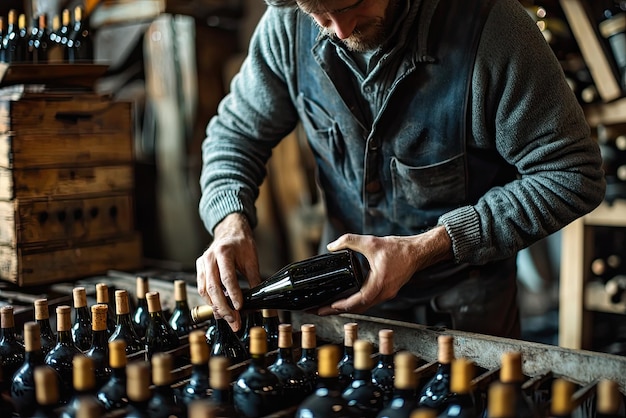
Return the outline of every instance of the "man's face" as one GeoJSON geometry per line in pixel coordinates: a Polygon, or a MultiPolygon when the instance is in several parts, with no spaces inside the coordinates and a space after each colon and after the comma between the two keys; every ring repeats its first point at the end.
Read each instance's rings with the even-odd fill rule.
{"type": "Polygon", "coordinates": [[[361,52],[377,49],[385,39],[390,24],[388,16],[392,15],[389,6],[393,0],[328,0],[321,2],[322,8],[312,10],[304,1],[298,4],[302,10],[314,19],[325,35],[341,40],[350,50],[361,52]]]}

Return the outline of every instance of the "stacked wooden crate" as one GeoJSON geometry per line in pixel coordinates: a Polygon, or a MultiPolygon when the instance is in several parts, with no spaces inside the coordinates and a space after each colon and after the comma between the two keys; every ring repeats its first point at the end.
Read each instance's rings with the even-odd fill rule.
{"type": "Polygon", "coordinates": [[[142,249],[140,236],[134,229],[134,206],[133,141],[130,103],[116,101],[92,93],[67,91],[35,93],[13,88],[10,92],[0,92],[0,279],[26,286],[63,281],[106,272],[110,269],[135,269],[141,266],[142,249]]]}

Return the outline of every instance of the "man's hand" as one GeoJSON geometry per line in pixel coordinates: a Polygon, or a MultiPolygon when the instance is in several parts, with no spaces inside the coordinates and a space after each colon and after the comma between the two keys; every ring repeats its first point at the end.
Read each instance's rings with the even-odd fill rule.
{"type": "Polygon", "coordinates": [[[198,294],[213,308],[214,316],[224,318],[230,325],[232,329],[236,331],[240,328],[241,320],[237,310],[241,308],[243,301],[242,293],[238,282],[237,271],[244,275],[252,287],[260,283],[260,278],[257,253],[252,231],[244,215],[235,213],[224,218],[214,229],[214,240],[206,251],[196,261],[198,294]],[[228,301],[227,295],[232,302],[233,310],[228,301]]]}
{"type": "Polygon", "coordinates": [[[345,248],[349,248],[362,254],[367,258],[370,266],[370,272],[360,291],[346,298],[335,302],[330,306],[323,307],[318,310],[318,314],[325,315],[349,312],[354,313],[361,313],[373,306],[393,298],[404,284],[406,284],[415,273],[438,262],[452,258],[452,246],[450,238],[444,227],[440,226],[422,234],[413,236],[394,236],[380,237],[365,235],[345,234],[327,246],[328,251],[336,251],[345,248]]]}

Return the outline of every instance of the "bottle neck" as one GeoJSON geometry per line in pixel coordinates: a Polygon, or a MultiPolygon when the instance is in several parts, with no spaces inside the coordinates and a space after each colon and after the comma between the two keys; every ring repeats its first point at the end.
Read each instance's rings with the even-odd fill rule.
{"type": "Polygon", "coordinates": [[[87,306],[83,306],[81,307],[75,308],[76,319],[78,319],[78,318],[91,320],[91,316],[89,308],[87,306]]]}
{"type": "Polygon", "coordinates": [[[179,300],[175,302],[175,309],[180,310],[181,310],[184,312],[190,312],[190,309],[187,300],[179,300]]]}
{"type": "Polygon", "coordinates": [[[393,365],[393,355],[391,354],[380,354],[379,357],[378,364],[384,366],[389,366],[393,365]]]}
{"type": "Polygon", "coordinates": [[[126,381],[126,368],[125,366],[123,367],[112,367],[111,370],[111,379],[113,379],[119,381],[126,381]]]}
{"type": "Polygon", "coordinates": [[[41,365],[44,363],[44,357],[43,352],[40,348],[39,350],[30,351],[26,351],[24,354],[24,362],[32,366],[36,366],[41,365]]]}
{"type": "Polygon", "coordinates": [[[71,332],[70,330],[65,330],[67,331],[58,331],[57,336],[57,343],[60,344],[65,345],[74,344],[71,332]]]}
{"type": "Polygon", "coordinates": [[[54,335],[49,319],[50,318],[45,318],[47,319],[39,319],[35,321],[39,324],[40,330],[40,334],[45,335],[54,335]]]}
{"type": "Polygon", "coordinates": [[[127,313],[123,314],[117,314],[116,317],[116,325],[128,326],[132,326],[132,319],[130,313],[127,313]]]}
{"type": "Polygon", "coordinates": [[[250,367],[253,368],[258,369],[262,369],[266,368],[266,354],[264,353],[262,354],[251,354],[251,360],[250,367]]]}
{"type": "Polygon", "coordinates": [[[100,330],[96,331],[94,330],[92,334],[92,347],[97,348],[106,348],[108,345],[108,334],[106,329],[104,330],[100,330]]]}
{"type": "Polygon", "coordinates": [[[348,358],[352,359],[354,356],[354,350],[353,346],[344,346],[344,359],[348,358]]]}
{"type": "Polygon", "coordinates": [[[284,363],[290,363],[290,364],[294,363],[292,347],[284,347],[280,348],[280,346],[276,357],[284,363]]]}
{"type": "Polygon", "coordinates": [[[16,342],[17,340],[16,331],[15,327],[8,327],[6,328],[0,328],[0,340],[3,340],[8,343],[16,342]]]}
{"type": "Polygon", "coordinates": [[[353,374],[353,381],[357,381],[355,380],[370,382],[371,380],[371,370],[367,369],[368,370],[360,369],[355,369],[354,373],[353,374]]]}
{"type": "Polygon", "coordinates": [[[301,351],[301,355],[300,359],[305,360],[316,360],[316,356],[317,352],[316,353],[316,348],[303,348],[301,351]]]}
{"type": "Polygon", "coordinates": [[[211,400],[220,405],[226,405],[230,404],[230,391],[227,389],[217,389],[213,388],[212,391],[211,396],[211,400]]]}

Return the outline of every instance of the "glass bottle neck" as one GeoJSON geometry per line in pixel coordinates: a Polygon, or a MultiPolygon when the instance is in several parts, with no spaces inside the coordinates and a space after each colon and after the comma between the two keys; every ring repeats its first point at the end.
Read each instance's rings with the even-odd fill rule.
{"type": "Polygon", "coordinates": [[[305,360],[316,360],[316,349],[314,348],[303,348],[301,352],[301,356],[300,359],[305,360]]]}
{"type": "Polygon", "coordinates": [[[294,363],[292,347],[281,347],[283,348],[279,348],[278,352],[277,359],[283,362],[284,363],[294,363]]]}
{"type": "Polygon", "coordinates": [[[58,331],[57,336],[57,343],[60,344],[66,345],[70,344],[74,344],[70,329],[66,331],[58,331]]]}
{"type": "Polygon", "coordinates": [[[40,319],[35,321],[39,324],[40,330],[40,334],[45,335],[53,335],[53,332],[50,323],[49,319],[40,319]]]}
{"type": "Polygon", "coordinates": [[[106,348],[108,345],[108,334],[106,329],[104,330],[93,331],[92,336],[92,347],[102,348],[106,348]]]}
{"type": "Polygon", "coordinates": [[[217,389],[213,388],[212,391],[211,396],[211,400],[220,405],[226,405],[230,404],[230,391],[227,389],[217,389]]]}
{"type": "Polygon", "coordinates": [[[17,341],[16,331],[15,327],[8,327],[6,328],[0,328],[0,340],[4,340],[6,342],[13,342],[17,341]]]}
{"type": "Polygon", "coordinates": [[[355,369],[353,375],[353,380],[357,380],[370,382],[371,380],[371,370],[355,369]]]}

